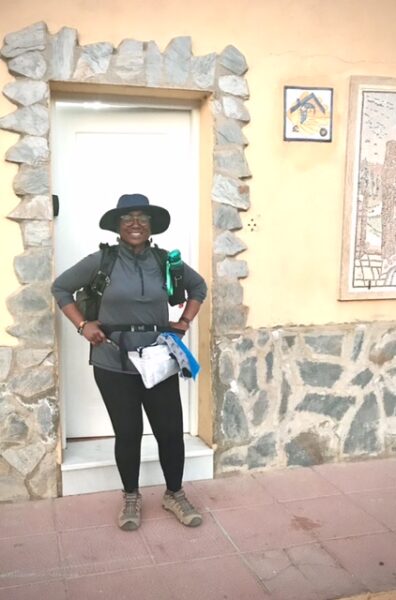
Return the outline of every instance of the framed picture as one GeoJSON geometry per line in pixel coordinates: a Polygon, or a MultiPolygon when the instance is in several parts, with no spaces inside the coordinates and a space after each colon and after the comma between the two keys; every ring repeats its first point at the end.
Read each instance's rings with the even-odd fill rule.
{"type": "Polygon", "coordinates": [[[299,87],[291,86],[284,87],[284,141],[300,141],[331,142],[332,136],[333,88],[327,88],[299,87]]]}
{"type": "Polygon", "coordinates": [[[354,77],[351,79],[344,208],[341,273],[340,300],[373,299],[396,299],[396,79],[376,77],[354,77]]]}

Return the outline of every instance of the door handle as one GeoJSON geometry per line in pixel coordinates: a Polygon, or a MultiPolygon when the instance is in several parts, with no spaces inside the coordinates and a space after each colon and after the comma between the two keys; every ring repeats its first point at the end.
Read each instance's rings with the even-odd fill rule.
{"type": "Polygon", "coordinates": [[[59,202],[59,196],[57,195],[52,195],[53,214],[54,217],[57,217],[59,214],[59,207],[60,209],[59,202]]]}

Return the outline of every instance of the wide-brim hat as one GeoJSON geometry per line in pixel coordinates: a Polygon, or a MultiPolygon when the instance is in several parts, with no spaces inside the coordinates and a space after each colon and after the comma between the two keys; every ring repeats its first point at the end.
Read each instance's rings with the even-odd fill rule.
{"type": "Polygon", "coordinates": [[[119,227],[120,217],[132,211],[142,211],[151,216],[150,224],[151,234],[157,234],[162,233],[169,227],[170,221],[170,215],[168,211],[160,206],[150,205],[148,198],[141,194],[124,194],[118,199],[117,207],[106,212],[101,218],[99,224],[100,228],[118,233],[119,227]]]}

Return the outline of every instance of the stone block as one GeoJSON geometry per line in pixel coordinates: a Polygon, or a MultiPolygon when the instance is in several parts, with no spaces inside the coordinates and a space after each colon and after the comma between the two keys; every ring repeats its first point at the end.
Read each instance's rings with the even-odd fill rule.
{"type": "Polygon", "coordinates": [[[274,355],[273,351],[269,351],[266,355],[265,357],[266,369],[267,369],[266,378],[267,383],[269,383],[273,378],[274,355]]]}
{"type": "Polygon", "coordinates": [[[220,420],[221,428],[224,434],[224,441],[229,442],[231,441],[238,445],[248,443],[249,439],[249,430],[246,416],[236,394],[229,390],[225,394],[223,406],[220,420]]]}
{"type": "Polygon", "coordinates": [[[51,37],[49,41],[50,51],[50,58],[48,68],[49,79],[65,81],[71,79],[74,68],[78,36],[77,30],[67,27],[63,27],[57,34],[51,37]]]}
{"type": "Polygon", "coordinates": [[[46,195],[49,191],[49,170],[47,166],[41,166],[33,167],[25,164],[21,165],[17,174],[14,179],[13,186],[14,190],[17,195],[46,195]]]}
{"type": "Polygon", "coordinates": [[[245,465],[246,461],[246,452],[236,451],[234,450],[230,452],[225,452],[220,455],[220,461],[223,466],[228,467],[241,467],[245,465]]]}
{"type": "Polygon", "coordinates": [[[238,380],[238,383],[242,385],[250,394],[254,393],[258,391],[257,374],[257,357],[249,357],[241,362],[238,380]]]}
{"type": "Polygon", "coordinates": [[[16,221],[31,220],[40,220],[47,221],[52,220],[53,215],[52,212],[52,205],[49,196],[39,195],[31,198],[22,200],[20,204],[8,215],[8,218],[16,221]]]}
{"type": "Polygon", "coordinates": [[[219,278],[214,289],[215,303],[216,305],[223,306],[226,304],[232,305],[241,304],[243,301],[243,289],[239,281],[232,281],[225,279],[223,280],[219,278]]]}
{"type": "Polygon", "coordinates": [[[367,368],[365,369],[359,373],[352,379],[351,384],[359,386],[363,388],[371,381],[374,375],[370,369],[367,368]]]}
{"type": "Polygon", "coordinates": [[[383,391],[383,397],[384,407],[385,413],[387,417],[395,417],[396,415],[396,394],[392,392],[392,391],[385,387],[383,391]]]}
{"type": "Polygon", "coordinates": [[[248,276],[248,271],[247,262],[242,260],[237,260],[227,258],[217,264],[217,275],[220,277],[243,278],[248,276]]]}
{"type": "Polygon", "coordinates": [[[231,147],[220,147],[214,150],[214,161],[216,169],[224,174],[237,178],[241,177],[242,178],[250,177],[251,175],[245,156],[243,148],[235,145],[231,147]]]}
{"type": "Polygon", "coordinates": [[[244,337],[246,338],[241,338],[236,344],[236,350],[242,354],[247,352],[253,348],[254,346],[253,341],[249,338],[244,337]]]}
{"type": "Polygon", "coordinates": [[[354,339],[353,347],[352,351],[352,355],[351,357],[353,361],[356,361],[359,356],[362,349],[363,344],[365,336],[365,330],[361,329],[356,332],[354,339]]]}
{"type": "Polygon", "coordinates": [[[39,394],[46,394],[55,386],[54,371],[53,367],[41,366],[33,367],[19,374],[10,380],[10,389],[12,392],[21,396],[25,399],[30,401],[39,394]]]}
{"type": "Polygon", "coordinates": [[[228,75],[219,77],[218,85],[220,90],[225,93],[240,97],[246,100],[249,96],[249,91],[248,86],[246,80],[242,77],[234,75],[228,75]]]}
{"type": "Polygon", "coordinates": [[[47,284],[35,283],[23,287],[7,298],[7,307],[14,316],[20,315],[22,319],[26,319],[26,315],[31,314],[35,314],[42,311],[49,311],[52,305],[52,297],[50,291],[49,281],[47,284]]]}
{"type": "Polygon", "coordinates": [[[9,448],[3,452],[3,456],[11,466],[12,466],[20,473],[24,476],[28,475],[37,465],[45,454],[44,444],[40,442],[35,442],[37,443],[29,444],[23,447],[13,447],[9,448]]]}
{"type": "Polygon", "coordinates": [[[219,377],[221,382],[226,385],[229,385],[235,378],[234,366],[232,358],[232,354],[229,352],[221,352],[219,359],[219,377]]]}
{"type": "Polygon", "coordinates": [[[223,204],[229,205],[246,211],[250,206],[249,191],[249,186],[242,182],[238,179],[220,174],[215,174],[213,181],[212,193],[212,197],[215,202],[219,202],[223,204]]]}
{"type": "Polygon", "coordinates": [[[343,371],[342,366],[337,364],[321,362],[304,361],[298,363],[300,374],[304,383],[313,386],[331,388],[340,377],[343,371]]]}
{"type": "Polygon", "coordinates": [[[83,81],[98,75],[105,74],[109,67],[111,58],[113,51],[113,45],[107,42],[100,42],[86,45],[82,47],[80,58],[78,59],[75,71],[73,75],[73,79],[83,81]]]}
{"type": "Polygon", "coordinates": [[[376,345],[372,347],[370,351],[369,358],[374,364],[381,366],[387,362],[391,361],[396,355],[396,340],[391,340],[385,343],[376,345]]]}
{"type": "Polygon", "coordinates": [[[242,222],[239,211],[235,208],[229,205],[225,205],[217,203],[214,207],[214,226],[219,229],[237,230],[242,228],[242,222]]]}
{"type": "Polygon", "coordinates": [[[45,247],[52,246],[52,229],[48,221],[28,221],[23,224],[22,228],[22,232],[23,240],[25,248],[34,247],[45,247]]]}
{"type": "Polygon", "coordinates": [[[223,108],[225,116],[229,118],[238,120],[244,122],[250,122],[250,115],[242,100],[231,96],[225,96],[222,100],[223,108]]]}
{"type": "Polygon", "coordinates": [[[4,45],[1,51],[2,56],[9,58],[15,57],[28,51],[39,50],[45,50],[47,39],[47,27],[46,23],[41,21],[17,31],[7,34],[4,39],[4,45]]]}
{"type": "Polygon", "coordinates": [[[29,431],[28,426],[29,422],[26,422],[26,415],[21,415],[16,412],[9,411],[11,412],[4,418],[0,421],[0,435],[1,443],[5,445],[20,445],[26,441],[29,431]]]}
{"type": "Polygon", "coordinates": [[[324,443],[319,436],[312,432],[302,432],[285,445],[285,449],[287,457],[287,464],[306,467],[324,463],[326,454],[324,443]]]}
{"type": "Polygon", "coordinates": [[[192,77],[193,81],[199,88],[204,89],[210,89],[213,87],[215,79],[216,53],[212,53],[205,56],[199,57],[192,57],[192,77]]]}
{"type": "Polygon", "coordinates": [[[12,502],[29,500],[29,494],[24,483],[24,478],[20,476],[16,476],[15,472],[8,475],[4,475],[0,476],[0,500],[6,502],[12,502]]]}
{"type": "Polygon", "coordinates": [[[49,153],[48,143],[46,138],[33,136],[25,136],[14,145],[8,149],[5,156],[7,161],[19,163],[25,163],[32,166],[36,166],[48,161],[49,153]]]}
{"type": "Polygon", "coordinates": [[[161,85],[163,81],[163,58],[161,53],[157,45],[154,41],[149,41],[146,46],[145,59],[145,65],[146,77],[147,85],[153,87],[161,85]]]}
{"type": "Polygon", "coordinates": [[[51,438],[55,438],[57,434],[57,430],[59,418],[59,411],[56,405],[52,403],[46,399],[39,403],[37,410],[37,423],[39,427],[40,434],[43,438],[47,440],[51,438]]]}
{"type": "Polygon", "coordinates": [[[364,401],[362,405],[357,412],[352,422],[344,444],[344,453],[353,455],[366,454],[379,452],[381,448],[379,437],[379,409],[375,393],[370,393],[365,396],[364,401]]]}
{"type": "Polygon", "coordinates": [[[16,257],[14,262],[16,274],[21,284],[22,283],[28,283],[48,281],[52,278],[52,271],[51,254],[49,249],[39,249],[30,249],[24,253],[16,257]]]}
{"type": "Polygon", "coordinates": [[[0,349],[0,381],[6,380],[10,371],[12,362],[13,353],[11,347],[2,346],[0,349]]]}
{"type": "Polygon", "coordinates": [[[16,75],[21,75],[34,80],[39,80],[44,79],[47,68],[47,64],[42,54],[38,52],[28,52],[28,53],[20,55],[10,60],[8,64],[8,68],[10,72],[16,75]]]}
{"type": "Polygon", "coordinates": [[[54,452],[45,455],[40,462],[34,472],[29,478],[27,482],[27,486],[34,497],[45,498],[52,498],[57,496],[57,469],[56,456],[54,452]]]}
{"type": "Polygon", "coordinates": [[[36,81],[19,79],[4,85],[3,92],[7,98],[16,103],[23,106],[28,106],[39,102],[48,100],[48,84],[42,81],[36,81]]]}
{"type": "Polygon", "coordinates": [[[181,36],[172,39],[164,51],[164,69],[166,82],[171,85],[182,86],[188,81],[190,74],[191,67],[192,49],[191,37],[187,36],[181,36]]]}
{"type": "Polygon", "coordinates": [[[50,352],[48,348],[21,348],[15,350],[16,360],[16,364],[18,368],[23,369],[28,369],[35,366],[42,364],[50,352]]]}
{"type": "Polygon", "coordinates": [[[270,334],[268,330],[263,329],[259,329],[258,331],[257,340],[258,345],[262,347],[266,345],[270,338],[270,334]]]}
{"type": "Polygon", "coordinates": [[[113,67],[116,73],[124,80],[136,82],[143,82],[145,73],[143,42],[132,39],[126,39],[121,42],[114,58],[113,67]]]}
{"type": "MultiPolygon", "coordinates": [[[[54,320],[51,312],[46,312],[43,314],[31,314],[30,318],[27,319],[27,314],[20,314],[18,318],[22,319],[6,329],[10,334],[28,343],[52,345],[54,341],[54,320]]],[[[30,313],[33,311],[30,308],[30,313]]]]}
{"type": "Polygon", "coordinates": [[[249,469],[264,467],[276,456],[276,438],[274,433],[269,433],[260,437],[255,444],[249,446],[247,456],[247,463],[249,469]]]}
{"type": "Polygon", "coordinates": [[[351,406],[355,405],[356,398],[352,396],[340,396],[332,394],[327,394],[307,393],[302,401],[297,405],[296,410],[301,411],[308,411],[313,412],[334,418],[335,420],[340,421],[344,416],[351,406]]]}
{"type": "Polygon", "coordinates": [[[213,320],[214,328],[217,333],[222,333],[226,334],[232,332],[238,332],[244,329],[245,330],[248,312],[248,307],[241,305],[224,305],[226,306],[215,307],[214,311],[213,320]]]}
{"type": "Polygon", "coordinates": [[[336,356],[340,356],[342,351],[343,335],[308,335],[303,337],[305,342],[315,353],[324,354],[336,356]]]}
{"type": "Polygon", "coordinates": [[[281,387],[281,400],[279,410],[279,416],[281,420],[283,419],[286,414],[288,410],[289,399],[291,394],[291,388],[284,374],[283,377],[281,387]]]}
{"type": "Polygon", "coordinates": [[[234,256],[247,249],[246,244],[241,240],[236,237],[233,233],[229,231],[225,231],[216,237],[214,241],[214,253],[216,254],[228,256],[234,256]]]}
{"type": "Polygon", "coordinates": [[[223,116],[219,116],[216,118],[215,129],[216,142],[218,145],[229,144],[234,144],[244,146],[248,144],[247,138],[245,136],[242,131],[242,124],[235,120],[226,118],[223,116]]]}
{"type": "Polygon", "coordinates": [[[21,108],[1,118],[0,119],[0,129],[3,129],[23,134],[33,135],[34,136],[42,136],[46,135],[49,129],[49,121],[48,110],[44,106],[37,104],[36,105],[21,108]]]}
{"type": "Polygon", "coordinates": [[[252,424],[257,427],[263,422],[268,410],[269,404],[268,396],[266,390],[260,390],[258,397],[253,406],[252,413],[252,424]]]}
{"type": "Polygon", "coordinates": [[[242,75],[248,70],[248,66],[245,58],[241,52],[233,45],[228,45],[222,52],[219,57],[219,63],[227,69],[233,73],[237,75],[242,75]]]}

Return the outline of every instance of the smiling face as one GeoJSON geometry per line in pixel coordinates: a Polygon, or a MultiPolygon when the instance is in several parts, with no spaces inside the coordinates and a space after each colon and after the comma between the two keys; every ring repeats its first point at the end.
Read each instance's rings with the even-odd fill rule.
{"type": "Polygon", "coordinates": [[[133,248],[134,252],[139,252],[143,251],[151,234],[150,221],[150,216],[142,211],[132,211],[120,218],[120,227],[119,225],[120,238],[126,243],[133,248]]]}

